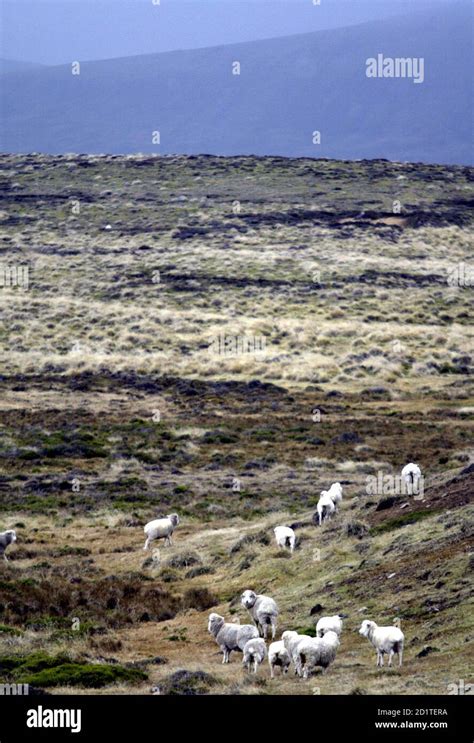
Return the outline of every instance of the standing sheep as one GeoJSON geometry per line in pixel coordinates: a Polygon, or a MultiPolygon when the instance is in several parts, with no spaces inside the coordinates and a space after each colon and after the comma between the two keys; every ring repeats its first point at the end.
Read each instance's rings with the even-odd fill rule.
{"type": "Polygon", "coordinates": [[[235,623],[226,623],[223,616],[214,613],[210,613],[208,623],[208,631],[215,639],[223,653],[223,659],[222,663],[229,663],[230,654],[233,650],[242,652],[248,640],[259,637],[258,630],[252,625],[242,625],[235,623]]]}
{"type": "Polygon", "coordinates": [[[274,532],[276,540],[278,546],[282,548],[289,548],[291,553],[293,552],[295,547],[296,537],[295,532],[290,527],[282,526],[278,526],[274,528],[274,532]]]}
{"type": "Polygon", "coordinates": [[[243,649],[243,656],[242,665],[247,667],[248,672],[250,672],[253,663],[253,672],[256,674],[258,670],[258,666],[263,662],[267,655],[267,650],[265,642],[262,638],[254,638],[247,641],[243,649]]]}
{"type": "Polygon", "coordinates": [[[144,531],[146,538],[144,550],[148,550],[149,543],[156,539],[164,539],[165,543],[172,544],[171,536],[180,522],[179,518],[176,512],[165,517],[148,522],[144,527],[144,531]]]}
{"type": "Polygon", "coordinates": [[[395,652],[398,654],[399,662],[400,667],[402,664],[404,641],[404,635],[399,627],[391,626],[387,626],[379,627],[375,622],[368,620],[364,620],[358,633],[367,638],[376,650],[377,658],[376,665],[382,667],[384,663],[383,656],[386,652],[389,656],[388,666],[392,666],[392,658],[395,652]]]}
{"type": "Polygon", "coordinates": [[[317,511],[319,523],[320,527],[323,521],[327,519],[334,514],[336,508],[332,499],[327,491],[322,491],[319,501],[317,505],[317,511]]]}
{"type": "Polygon", "coordinates": [[[277,666],[281,667],[282,674],[287,674],[291,661],[290,655],[285,647],[283,640],[271,642],[268,652],[268,659],[270,667],[271,678],[274,678],[274,670],[277,666]]]}
{"type": "Polygon", "coordinates": [[[6,555],[6,550],[10,544],[15,543],[17,540],[16,532],[13,530],[8,530],[0,533],[0,555],[3,555],[5,562],[9,562],[6,555]]]}
{"type": "Polygon", "coordinates": [[[316,637],[322,637],[329,631],[334,631],[339,637],[342,631],[342,617],[339,615],[335,615],[328,617],[323,617],[319,619],[316,625],[316,637]]]}
{"type": "Polygon", "coordinates": [[[241,603],[248,611],[259,631],[259,635],[267,640],[268,626],[271,625],[272,631],[272,641],[275,637],[276,631],[276,623],[278,615],[278,608],[276,602],[270,597],[260,594],[256,594],[253,590],[245,590],[241,597],[241,603]]]}
{"type": "Polygon", "coordinates": [[[342,485],[338,482],[332,484],[330,488],[327,492],[329,496],[333,502],[337,510],[338,505],[342,502],[342,485]]]}
{"type": "Polygon", "coordinates": [[[282,635],[282,640],[287,651],[294,665],[295,670],[295,674],[301,676],[301,670],[300,659],[298,651],[298,646],[302,641],[314,639],[307,635],[301,635],[294,631],[285,631],[282,635]]]}
{"type": "Polygon", "coordinates": [[[306,639],[298,644],[297,651],[299,665],[303,678],[308,678],[310,674],[314,671],[317,666],[322,667],[324,673],[330,664],[334,662],[339,644],[338,633],[328,630],[323,637],[319,637],[306,639]]]}
{"type": "Polygon", "coordinates": [[[402,468],[401,475],[407,487],[407,491],[411,496],[414,492],[419,493],[418,489],[419,481],[421,477],[421,471],[418,465],[413,463],[409,463],[402,468]]]}

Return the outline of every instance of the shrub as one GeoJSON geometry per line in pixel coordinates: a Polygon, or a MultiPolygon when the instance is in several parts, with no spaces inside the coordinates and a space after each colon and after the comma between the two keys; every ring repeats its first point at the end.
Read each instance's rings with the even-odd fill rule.
{"type": "Polygon", "coordinates": [[[98,688],[117,683],[137,683],[147,679],[147,674],[142,670],[135,668],[125,668],[119,665],[93,664],[82,664],[70,662],[34,673],[20,676],[20,682],[43,687],[51,687],[67,685],[78,686],[90,688],[98,688]]]}
{"type": "Polygon", "coordinates": [[[210,687],[220,683],[214,676],[202,671],[195,671],[179,670],[164,680],[160,688],[162,694],[167,695],[202,695],[207,693],[210,687]]]}

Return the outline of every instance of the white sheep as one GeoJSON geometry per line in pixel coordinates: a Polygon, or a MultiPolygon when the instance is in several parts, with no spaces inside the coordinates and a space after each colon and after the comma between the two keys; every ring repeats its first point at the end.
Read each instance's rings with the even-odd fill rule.
{"type": "Polygon", "coordinates": [[[419,481],[421,477],[421,472],[420,468],[417,464],[409,463],[404,466],[401,472],[401,476],[405,482],[407,486],[407,490],[409,494],[417,493],[419,481]]]}
{"type": "Polygon", "coordinates": [[[0,555],[3,555],[5,561],[8,562],[6,554],[6,550],[10,544],[15,543],[17,540],[16,532],[13,530],[9,530],[0,533],[0,555]]]}
{"type": "Polygon", "coordinates": [[[276,666],[281,667],[282,674],[287,674],[291,661],[288,651],[285,647],[283,640],[271,642],[268,652],[268,662],[269,660],[271,678],[274,678],[274,670],[276,666]]]}
{"type": "Polygon", "coordinates": [[[335,505],[331,497],[327,491],[322,491],[319,501],[317,505],[317,510],[320,527],[323,521],[328,519],[329,517],[333,515],[336,509],[335,505]]]}
{"type": "Polygon", "coordinates": [[[276,526],[274,530],[276,541],[278,546],[282,548],[290,548],[290,551],[293,552],[295,547],[296,537],[295,532],[290,527],[284,526],[276,526]]]}
{"type": "Polygon", "coordinates": [[[334,631],[339,637],[342,631],[342,617],[339,615],[332,615],[334,616],[323,617],[319,619],[316,625],[316,633],[317,637],[322,637],[329,631],[334,631]]]}
{"type": "Polygon", "coordinates": [[[388,666],[392,666],[392,658],[395,652],[398,654],[399,662],[400,667],[402,664],[404,641],[404,635],[400,628],[395,626],[387,626],[379,627],[375,622],[368,620],[364,620],[359,631],[360,634],[367,638],[376,650],[377,658],[376,665],[383,667],[383,656],[386,652],[389,656],[388,666]]]}
{"type": "Polygon", "coordinates": [[[337,510],[338,505],[342,502],[342,485],[338,482],[336,483],[332,483],[331,487],[330,487],[329,491],[326,491],[333,502],[337,510]]]}
{"type": "Polygon", "coordinates": [[[251,590],[245,590],[241,597],[241,603],[248,611],[261,635],[266,640],[269,624],[272,630],[272,639],[275,639],[276,629],[276,623],[278,615],[278,608],[276,602],[271,598],[261,594],[257,594],[251,590]]]}
{"type": "Polygon", "coordinates": [[[177,514],[173,513],[165,517],[148,522],[144,528],[144,532],[147,538],[144,546],[144,550],[148,550],[149,543],[156,539],[164,539],[165,543],[172,544],[172,540],[171,537],[176,527],[179,525],[180,521],[177,514]]]}
{"type": "Polygon", "coordinates": [[[229,663],[230,655],[231,651],[243,651],[244,647],[248,640],[260,637],[255,626],[251,625],[242,625],[235,623],[226,623],[223,616],[214,613],[210,613],[208,623],[208,631],[215,639],[223,653],[223,659],[222,663],[229,663]]]}
{"type": "Polygon", "coordinates": [[[259,665],[264,661],[267,656],[267,650],[265,642],[262,638],[252,638],[245,643],[243,650],[243,657],[242,664],[250,673],[252,664],[253,664],[253,671],[256,675],[259,665]]]}
{"type": "Polygon", "coordinates": [[[299,643],[305,640],[314,639],[307,635],[301,635],[294,631],[285,631],[282,635],[282,640],[287,651],[294,665],[295,673],[301,677],[301,668],[298,650],[299,643]]]}
{"type": "Polygon", "coordinates": [[[314,671],[316,667],[322,667],[324,673],[330,664],[334,662],[339,644],[339,639],[336,632],[329,630],[322,637],[308,638],[298,643],[296,651],[301,675],[306,679],[314,671]]]}

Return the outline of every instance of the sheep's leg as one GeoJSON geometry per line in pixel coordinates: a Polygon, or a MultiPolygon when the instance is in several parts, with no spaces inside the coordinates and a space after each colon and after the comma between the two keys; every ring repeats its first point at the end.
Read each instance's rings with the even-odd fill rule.
{"type": "Polygon", "coordinates": [[[276,630],[276,623],[275,618],[272,617],[271,623],[272,633],[272,640],[276,639],[275,638],[276,630]]]}
{"type": "Polygon", "coordinates": [[[6,554],[4,551],[3,558],[4,556],[4,561],[7,562],[8,562],[8,559],[6,554]]]}
{"type": "Polygon", "coordinates": [[[150,540],[148,537],[145,542],[144,548],[142,548],[146,551],[148,548],[150,541],[150,540]]]}
{"type": "Polygon", "coordinates": [[[399,649],[398,655],[399,657],[399,667],[403,666],[402,665],[403,649],[399,649]]]}
{"type": "Polygon", "coordinates": [[[394,654],[394,650],[392,648],[389,652],[388,666],[391,667],[392,665],[392,659],[394,654]]]}
{"type": "Polygon", "coordinates": [[[254,674],[257,674],[258,668],[258,662],[256,658],[254,661],[254,674]]]}
{"type": "Polygon", "coordinates": [[[274,676],[274,668],[273,664],[270,664],[270,669],[271,677],[273,680],[274,676]]]}

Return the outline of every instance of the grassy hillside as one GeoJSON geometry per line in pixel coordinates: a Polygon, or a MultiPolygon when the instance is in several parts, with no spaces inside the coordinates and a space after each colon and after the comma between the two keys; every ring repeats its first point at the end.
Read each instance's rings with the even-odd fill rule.
{"type": "Polygon", "coordinates": [[[473,635],[472,590],[473,485],[472,286],[447,284],[448,274],[470,260],[472,171],[466,168],[403,164],[247,158],[2,156],[1,267],[28,267],[28,286],[1,286],[0,529],[15,528],[19,537],[7,565],[0,561],[0,675],[53,692],[147,693],[156,685],[164,693],[299,694],[448,694],[450,684],[469,679],[473,635]],[[319,615],[347,613],[338,659],[326,674],[303,681],[290,676],[270,682],[267,666],[248,680],[236,655],[227,667],[206,628],[210,610],[247,621],[238,596],[247,587],[275,596],[281,608],[280,629],[313,630],[319,615]],[[365,617],[389,624],[399,616],[407,639],[403,669],[376,670],[374,651],[356,631],[365,617]],[[418,462],[426,476],[424,499],[367,493],[367,476],[397,474],[407,461],[418,462]],[[152,517],[173,511],[182,518],[172,546],[144,554],[142,525],[152,517]],[[344,484],[344,502],[338,516],[320,528],[311,522],[320,491],[337,479],[344,484]],[[277,524],[294,525],[299,543],[292,558],[276,549],[271,530],[277,524]],[[260,339],[248,352],[231,355],[215,342],[220,337],[260,339]]]}

